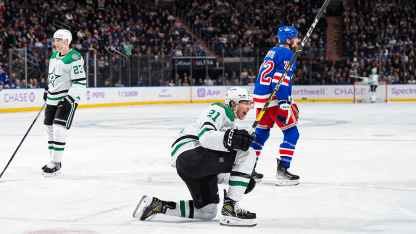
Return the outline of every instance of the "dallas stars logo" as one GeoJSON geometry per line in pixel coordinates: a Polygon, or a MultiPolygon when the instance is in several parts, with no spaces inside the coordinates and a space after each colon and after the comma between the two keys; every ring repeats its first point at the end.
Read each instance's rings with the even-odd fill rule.
{"type": "Polygon", "coordinates": [[[48,86],[51,82],[54,87],[54,82],[57,81],[55,80],[59,78],[63,75],[59,75],[55,74],[55,67],[52,73],[48,73],[48,86]]]}

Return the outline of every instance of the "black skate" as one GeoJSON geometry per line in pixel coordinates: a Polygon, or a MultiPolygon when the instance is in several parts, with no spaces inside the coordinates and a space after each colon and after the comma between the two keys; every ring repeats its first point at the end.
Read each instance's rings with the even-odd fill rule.
{"type": "Polygon", "coordinates": [[[238,206],[238,202],[235,201],[227,197],[227,193],[225,189],[224,192],[224,203],[221,211],[222,217],[220,221],[220,225],[228,226],[245,227],[253,227],[257,225],[256,218],[256,214],[242,209],[238,206]]]}
{"type": "Polygon", "coordinates": [[[43,167],[42,168],[43,172],[42,174],[46,177],[51,177],[56,176],[60,174],[61,174],[61,162],[51,162],[49,163],[43,167]]]}
{"type": "Polygon", "coordinates": [[[158,214],[160,213],[165,214],[167,209],[174,209],[176,208],[176,204],[175,202],[167,201],[163,201],[155,197],[149,197],[146,195],[144,195],[138,204],[135,210],[134,209],[133,217],[135,218],[139,218],[143,221],[147,220],[148,221],[152,219],[158,214]]]}
{"type": "Polygon", "coordinates": [[[251,179],[252,178],[258,183],[260,183],[261,182],[263,178],[263,174],[256,172],[256,171],[254,168],[253,171],[251,175],[251,179]]]}
{"type": "Polygon", "coordinates": [[[277,161],[277,169],[276,176],[277,180],[276,182],[276,186],[280,186],[297,185],[299,184],[299,181],[300,177],[291,173],[287,170],[288,168],[282,165],[280,160],[278,158],[277,161]]]}

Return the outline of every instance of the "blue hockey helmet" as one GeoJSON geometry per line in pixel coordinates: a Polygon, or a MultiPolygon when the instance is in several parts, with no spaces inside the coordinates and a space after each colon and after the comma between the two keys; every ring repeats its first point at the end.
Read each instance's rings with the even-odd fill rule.
{"type": "Polygon", "coordinates": [[[283,26],[279,28],[277,35],[279,39],[279,43],[284,44],[286,43],[286,39],[289,39],[294,40],[294,37],[298,36],[298,34],[299,34],[297,29],[291,26],[283,26]]]}

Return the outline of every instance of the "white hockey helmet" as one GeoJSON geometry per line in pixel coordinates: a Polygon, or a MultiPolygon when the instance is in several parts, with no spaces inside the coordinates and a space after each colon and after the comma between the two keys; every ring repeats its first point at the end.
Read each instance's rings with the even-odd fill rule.
{"type": "Polygon", "coordinates": [[[371,69],[371,73],[373,74],[377,74],[377,67],[376,69],[375,67],[371,69]]]}
{"type": "Polygon", "coordinates": [[[248,90],[244,88],[237,87],[233,87],[229,89],[226,94],[225,101],[226,104],[231,106],[229,102],[234,101],[236,106],[238,106],[238,103],[241,101],[248,101],[251,103],[253,103],[253,97],[252,93],[248,90]]]}
{"type": "Polygon", "coordinates": [[[68,47],[72,40],[72,35],[70,31],[65,29],[60,29],[56,31],[53,36],[53,39],[59,38],[63,40],[63,44],[65,48],[64,42],[67,40],[68,40],[68,45],[67,45],[68,47]]]}

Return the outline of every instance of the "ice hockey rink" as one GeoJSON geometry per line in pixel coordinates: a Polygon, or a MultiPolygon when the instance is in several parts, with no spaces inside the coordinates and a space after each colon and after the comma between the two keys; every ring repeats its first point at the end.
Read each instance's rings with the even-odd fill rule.
{"type": "MultiPolygon", "coordinates": [[[[301,176],[301,185],[289,187],[278,187],[273,184],[279,145],[282,141],[282,132],[277,128],[272,129],[270,138],[265,146],[257,167],[258,172],[264,173],[265,179],[249,194],[244,196],[241,207],[257,214],[258,226],[251,228],[238,228],[219,226],[220,211],[215,219],[210,221],[191,220],[160,215],[148,222],[139,221],[131,216],[141,197],[145,194],[167,200],[188,200],[192,198],[185,185],[170,165],[170,147],[176,136],[186,125],[197,120],[199,113],[210,104],[188,104],[150,105],[81,109],[77,110],[72,128],[68,131],[67,142],[62,164],[62,174],[53,178],[43,178],[41,168],[49,159],[42,114],[28,136],[0,181],[0,234],[29,233],[33,234],[50,233],[86,233],[90,234],[107,233],[266,233],[318,233],[415,233],[416,227],[416,103],[359,104],[347,103],[303,103],[298,103],[300,110],[299,132],[300,136],[290,171],[301,176]]],[[[35,117],[37,112],[0,113],[0,166],[2,171],[35,117]]],[[[254,111],[251,111],[245,121],[237,121],[237,125],[248,129],[254,121],[254,111]]],[[[223,200],[222,190],[228,186],[220,185],[220,196],[223,200]]]]}

